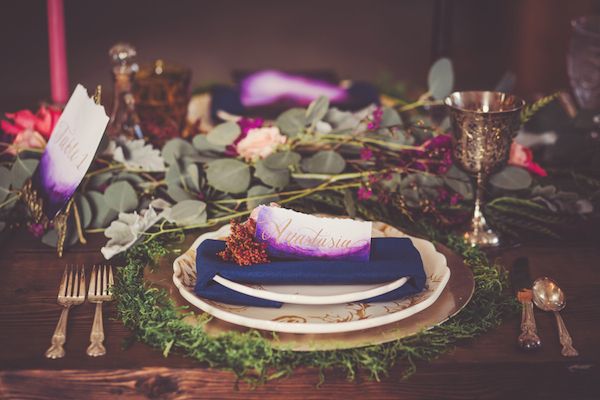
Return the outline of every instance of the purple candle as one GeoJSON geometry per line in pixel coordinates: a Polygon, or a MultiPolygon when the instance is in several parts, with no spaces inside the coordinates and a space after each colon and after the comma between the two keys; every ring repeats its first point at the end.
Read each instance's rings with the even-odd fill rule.
{"type": "Polygon", "coordinates": [[[68,82],[64,17],[64,13],[63,0],[47,0],[48,26],[50,71],[51,93],[52,100],[55,104],[64,105],[68,99],[68,82]]]}

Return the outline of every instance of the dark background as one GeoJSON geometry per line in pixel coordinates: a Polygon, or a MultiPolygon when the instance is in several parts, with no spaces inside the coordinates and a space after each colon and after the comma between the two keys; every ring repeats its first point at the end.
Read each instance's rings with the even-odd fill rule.
{"type": "MultiPolygon", "coordinates": [[[[65,0],[65,10],[70,89],[79,81],[90,89],[99,83],[110,89],[108,48],[117,41],[128,41],[137,47],[140,61],[147,62],[159,57],[192,68],[194,84],[231,81],[231,70],[269,67],[294,70],[333,69],[343,78],[375,80],[386,74],[408,81],[414,86],[424,86],[427,70],[432,60],[432,27],[434,0],[320,0],[286,1],[280,0],[222,1],[65,0]]],[[[600,12],[600,0],[454,0],[452,14],[452,52],[457,78],[456,89],[493,88],[505,71],[512,70],[517,74],[517,92],[528,97],[566,87],[565,56],[570,30],[569,20],[575,16],[600,12]]],[[[0,111],[10,111],[35,104],[50,97],[47,40],[46,4],[44,0],[3,1],[0,5],[0,47],[2,51],[0,111]]]]}

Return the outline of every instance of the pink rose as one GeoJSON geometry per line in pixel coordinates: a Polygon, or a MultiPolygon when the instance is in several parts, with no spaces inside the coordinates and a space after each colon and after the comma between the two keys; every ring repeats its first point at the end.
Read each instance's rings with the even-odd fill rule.
{"type": "Polygon", "coordinates": [[[12,144],[7,148],[6,152],[10,154],[15,155],[20,151],[26,149],[34,148],[38,148],[42,149],[46,147],[46,142],[44,138],[36,131],[32,129],[27,128],[16,135],[14,140],[12,144]]]}
{"type": "Polygon", "coordinates": [[[533,156],[532,151],[528,148],[517,143],[518,142],[513,142],[511,146],[509,159],[508,164],[524,168],[531,172],[540,176],[547,176],[547,172],[538,164],[533,161],[533,156]]]}
{"type": "Polygon", "coordinates": [[[42,106],[35,115],[29,110],[21,110],[14,113],[5,113],[6,117],[13,121],[1,120],[1,127],[7,134],[15,136],[24,131],[25,130],[35,130],[45,138],[49,138],[61,114],[61,110],[51,107],[42,106]]]}
{"type": "Polygon", "coordinates": [[[275,151],[278,146],[286,142],[286,136],[282,135],[277,127],[265,127],[259,128],[250,129],[245,137],[237,143],[236,148],[237,153],[247,161],[255,161],[266,157],[275,151]]]}

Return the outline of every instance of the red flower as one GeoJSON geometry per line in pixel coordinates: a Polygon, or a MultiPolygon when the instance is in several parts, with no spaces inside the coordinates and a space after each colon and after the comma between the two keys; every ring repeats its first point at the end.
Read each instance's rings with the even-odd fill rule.
{"type": "Polygon", "coordinates": [[[538,164],[533,161],[533,156],[532,151],[528,148],[517,143],[518,142],[513,142],[511,146],[509,159],[508,164],[524,168],[529,171],[540,176],[547,176],[547,172],[538,164]]]}
{"type": "Polygon", "coordinates": [[[14,113],[6,113],[5,117],[13,121],[2,120],[0,123],[1,127],[7,134],[15,136],[27,129],[36,131],[44,137],[49,138],[61,114],[61,110],[51,107],[42,106],[35,115],[29,110],[21,110],[14,113]]]}

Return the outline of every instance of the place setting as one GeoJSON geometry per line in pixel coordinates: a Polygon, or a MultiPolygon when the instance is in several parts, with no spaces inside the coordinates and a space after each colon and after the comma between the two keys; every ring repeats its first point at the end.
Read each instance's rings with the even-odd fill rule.
{"type": "MultiPolygon", "coordinates": [[[[320,386],[334,370],[357,382],[394,387],[413,375],[433,386],[429,394],[439,395],[452,382],[437,382],[438,375],[480,387],[536,378],[564,369],[573,374],[595,373],[589,326],[594,307],[588,303],[596,275],[589,265],[600,204],[600,176],[598,172],[598,91],[576,78],[588,60],[577,51],[597,46],[596,18],[573,20],[572,50],[567,56],[574,98],[566,91],[524,95],[508,72],[498,84],[475,89],[462,83],[466,69],[444,53],[435,56],[418,84],[379,83],[341,78],[329,70],[266,68],[232,70],[227,82],[201,85],[193,79],[194,68],[150,51],[149,47],[119,40],[101,51],[111,84],[68,84],[63,39],[54,31],[50,38],[52,102],[4,114],[0,124],[0,240],[7,245],[6,268],[1,269],[0,320],[6,327],[8,383],[30,360],[35,369],[59,370],[63,358],[104,385],[104,375],[120,375],[101,395],[137,392],[151,398],[185,393],[184,385],[220,390],[206,371],[214,369],[254,388],[273,382],[296,385],[295,371],[309,371],[320,386]],[[21,317],[40,326],[31,335],[44,335],[44,345],[19,358],[21,317]],[[84,332],[80,318],[69,318],[72,310],[90,316],[88,347],[68,346],[69,339],[84,332]],[[27,317],[52,290],[52,325],[27,317]],[[65,269],[37,269],[42,260],[65,269]],[[564,158],[577,161],[563,168],[564,158]]],[[[60,10],[49,9],[49,26],[62,25],[60,10]]],[[[0,398],[5,375],[0,371],[0,398]]]]}

